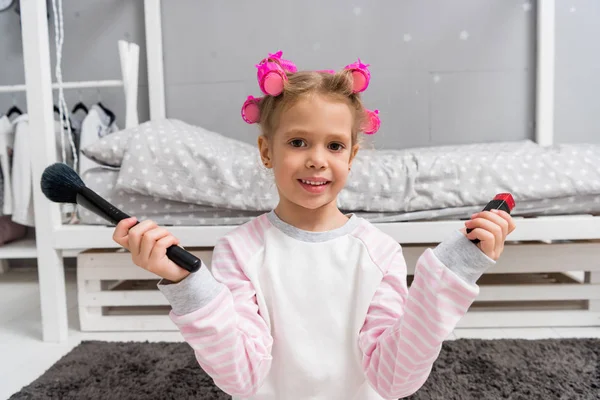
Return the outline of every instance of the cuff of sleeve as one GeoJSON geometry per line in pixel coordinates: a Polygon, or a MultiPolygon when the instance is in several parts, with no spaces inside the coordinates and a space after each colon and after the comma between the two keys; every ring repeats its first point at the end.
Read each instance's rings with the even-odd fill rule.
{"type": "Polygon", "coordinates": [[[217,297],[224,287],[224,285],[216,280],[203,262],[201,267],[197,272],[189,274],[186,278],[177,283],[171,283],[170,281],[163,279],[157,285],[159,289],[167,299],[171,305],[174,314],[179,315],[183,315],[188,314],[204,307],[217,297]]]}
{"type": "Polygon", "coordinates": [[[485,271],[497,263],[484,253],[463,234],[459,231],[455,231],[453,234],[437,246],[433,251],[437,258],[449,269],[469,284],[475,284],[485,271]]]}

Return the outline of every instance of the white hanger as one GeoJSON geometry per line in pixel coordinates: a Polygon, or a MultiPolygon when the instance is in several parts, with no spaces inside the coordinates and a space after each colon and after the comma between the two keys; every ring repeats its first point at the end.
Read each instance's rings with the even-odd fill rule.
{"type": "Polygon", "coordinates": [[[126,104],[126,118],[125,127],[128,128],[139,125],[139,120],[137,107],[138,89],[139,59],[139,46],[134,43],[130,43],[122,40],[118,42],[121,67],[126,104]]]}

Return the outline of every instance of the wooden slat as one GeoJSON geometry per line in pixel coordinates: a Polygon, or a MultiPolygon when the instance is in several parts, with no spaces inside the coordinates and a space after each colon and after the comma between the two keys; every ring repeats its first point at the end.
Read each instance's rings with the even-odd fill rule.
{"type": "MultiPolygon", "coordinates": [[[[499,285],[481,286],[480,294],[475,301],[525,301],[544,300],[548,301],[561,300],[600,300],[600,284],[593,285],[577,284],[545,284],[543,285],[499,285]]],[[[157,290],[114,290],[112,291],[99,291],[86,293],[85,297],[80,297],[79,302],[80,306],[139,306],[170,305],[164,296],[157,290]]]]}
{"type": "MultiPolygon", "coordinates": [[[[589,215],[575,215],[571,216],[553,216],[533,218],[515,218],[518,227],[508,238],[509,242],[522,241],[579,240],[600,239],[600,218],[589,215]]],[[[455,220],[444,220],[442,221],[421,221],[394,223],[378,223],[374,225],[402,244],[439,243],[454,231],[463,227],[465,223],[455,220]]],[[[52,235],[54,247],[61,249],[115,248],[120,247],[111,239],[115,228],[104,226],[89,226],[65,225],[56,229],[52,235]]],[[[174,236],[180,239],[181,244],[186,247],[213,247],[218,239],[238,226],[172,226],[168,228],[174,236]]]]}
{"type": "Polygon", "coordinates": [[[80,306],[164,306],[168,306],[169,303],[161,292],[157,290],[116,290],[112,291],[103,291],[88,293],[80,301],[80,306]]]}
{"type": "Polygon", "coordinates": [[[571,311],[479,311],[468,312],[458,323],[457,328],[498,328],[521,327],[536,327],[581,326],[600,326],[600,312],[593,312],[582,310],[573,310],[571,311]]]}
{"type": "MultiPolygon", "coordinates": [[[[600,242],[576,242],[572,243],[545,244],[535,243],[507,244],[502,255],[495,265],[486,272],[491,274],[504,273],[547,272],[559,272],[580,270],[585,271],[600,271],[600,242]]],[[[403,251],[407,264],[408,273],[413,275],[417,260],[427,246],[403,246],[403,251]]]]}
{"type": "MultiPolygon", "coordinates": [[[[595,261],[599,259],[600,251],[600,242],[593,242],[560,243],[551,245],[536,243],[507,244],[503,254],[495,266],[485,272],[493,274],[499,273],[554,272],[563,272],[567,270],[600,271],[600,262],[595,261]]],[[[106,250],[102,251],[94,250],[80,253],[78,257],[78,268],[105,268],[116,267],[121,268],[132,267],[139,268],[134,265],[128,253],[106,250]]],[[[432,246],[406,245],[403,249],[409,274],[414,274],[414,270],[417,260],[427,248],[432,246]]],[[[205,264],[210,265],[213,251],[209,248],[189,249],[189,251],[201,259],[205,264]]],[[[90,276],[90,278],[101,279],[144,279],[134,277],[130,278],[125,276],[121,277],[118,274],[108,278],[103,272],[102,276],[90,276]]]]}
{"type": "MultiPolygon", "coordinates": [[[[492,328],[525,327],[544,327],[559,326],[563,327],[574,326],[600,326],[600,312],[577,311],[513,311],[507,312],[498,311],[488,312],[484,311],[468,312],[459,322],[456,328],[492,328]]],[[[177,331],[176,327],[167,315],[163,316],[133,315],[112,315],[86,321],[85,331],[177,331]]]]}
{"type": "Polygon", "coordinates": [[[111,316],[104,316],[90,319],[85,322],[85,325],[80,328],[84,331],[178,331],[176,326],[167,315],[113,315],[111,316]]]}
{"type": "Polygon", "coordinates": [[[120,266],[109,266],[101,268],[88,267],[82,268],[78,268],[77,270],[84,280],[132,280],[155,279],[160,279],[160,277],[137,266],[128,266],[124,267],[120,266]]]}
{"type": "Polygon", "coordinates": [[[534,285],[484,285],[480,286],[480,293],[476,300],[477,301],[524,301],[545,300],[549,301],[554,300],[584,300],[589,299],[600,300],[600,284],[538,284],[534,285]]]}
{"type": "MultiPolygon", "coordinates": [[[[600,271],[589,272],[588,270],[585,275],[584,281],[587,283],[596,284],[600,284],[600,271]]],[[[600,301],[589,301],[588,305],[590,310],[596,312],[600,312],[600,301]]],[[[600,252],[596,260],[598,265],[600,266],[600,252]]]]}
{"type": "MultiPolygon", "coordinates": [[[[108,280],[156,279],[160,279],[155,275],[134,264],[129,253],[112,250],[105,250],[103,251],[88,251],[80,253],[77,260],[78,263],[77,270],[83,279],[108,280]]],[[[212,258],[212,251],[203,249],[192,249],[190,252],[200,258],[206,265],[210,265],[212,258]]]]}

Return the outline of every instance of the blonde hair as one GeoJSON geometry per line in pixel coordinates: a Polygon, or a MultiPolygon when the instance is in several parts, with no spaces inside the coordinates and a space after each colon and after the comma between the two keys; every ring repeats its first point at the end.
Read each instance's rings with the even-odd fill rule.
{"type": "Polygon", "coordinates": [[[313,94],[322,95],[332,100],[345,102],[349,106],[354,118],[351,136],[353,145],[357,143],[358,134],[365,119],[365,110],[359,94],[353,92],[352,72],[348,70],[343,70],[334,74],[326,72],[306,71],[287,74],[288,79],[284,84],[283,91],[278,97],[266,96],[259,102],[260,116],[259,124],[262,133],[267,139],[271,139],[278,125],[281,113],[291,107],[300,99],[313,94]]]}

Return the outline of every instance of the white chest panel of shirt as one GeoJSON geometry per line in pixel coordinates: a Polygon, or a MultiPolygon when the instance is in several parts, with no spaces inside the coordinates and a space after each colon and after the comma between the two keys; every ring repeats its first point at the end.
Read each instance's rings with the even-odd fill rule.
{"type": "Polygon", "coordinates": [[[295,393],[294,398],[352,399],[357,393],[361,393],[361,399],[379,399],[364,393],[370,392],[361,365],[362,358],[358,343],[358,336],[365,319],[370,303],[383,275],[378,266],[373,263],[365,246],[353,236],[346,235],[322,242],[305,242],[288,236],[279,230],[274,228],[266,232],[264,252],[256,256],[248,266],[248,275],[256,290],[259,309],[271,330],[273,338],[273,364],[266,383],[256,396],[257,399],[270,398],[266,392],[295,393]]]}

